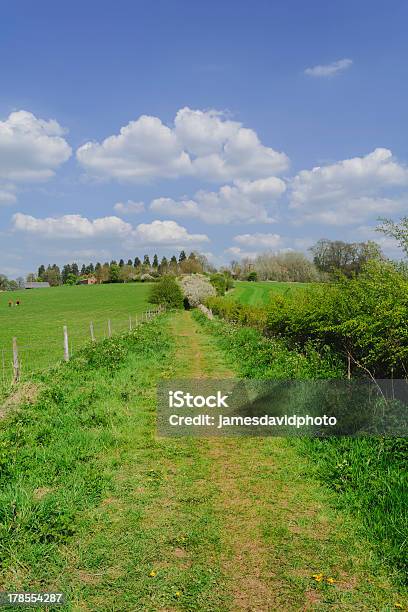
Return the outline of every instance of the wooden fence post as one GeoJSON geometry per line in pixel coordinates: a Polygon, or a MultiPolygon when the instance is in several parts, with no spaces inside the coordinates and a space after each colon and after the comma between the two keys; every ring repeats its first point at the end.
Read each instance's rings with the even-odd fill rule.
{"type": "Polygon", "coordinates": [[[94,342],[95,342],[94,328],[93,323],[91,320],[90,325],[90,329],[91,341],[94,342]]]}
{"type": "Polygon", "coordinates": [[[67,326],[65,325],[63,326],[64,344],[64,359],[65,361],[69,361],[69,350],[68,333],[67,326]]]}
{"type": "Polygon", "coordinates": [[[13,337],[12,344],[13,342],[13,383],[17,383],[19,381],[20,375],[20,371],[18,354],[17,339],[16,337],[13,337]]]}
{"type": "Polygon", "coordinates": [[[111,322],[109,318],[108,321],[108,337],[111,337],[112,333],[111,328],[111,322]]]}

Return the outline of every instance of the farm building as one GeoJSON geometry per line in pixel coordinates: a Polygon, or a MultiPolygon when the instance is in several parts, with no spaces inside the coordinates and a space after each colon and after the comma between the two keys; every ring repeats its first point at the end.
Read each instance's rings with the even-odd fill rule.
{"type": "Polygon", "coordinates": [[[25,285],[25,289],[47,288],[51,287],[49,286],[51,285],[47,282],[26,282],[25,285]]]}
{"type": "Polygon", "coordinates": [[[81,279],[77,281],[77,284],[84,285],[92,285],[97,284],[97,279],[94,277],[89,277],[87,278],[81,279]]]}

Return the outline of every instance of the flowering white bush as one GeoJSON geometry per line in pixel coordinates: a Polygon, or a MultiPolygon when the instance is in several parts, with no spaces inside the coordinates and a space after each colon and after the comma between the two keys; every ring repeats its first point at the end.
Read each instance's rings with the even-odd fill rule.
{"type": "Polygon", "coordinates": [[[187,300],[190,307],[196,307],[210,297],[216,296],[216,290],[210,282],[208,278],[199,274],[193,274],[195,275],[184,276],[180,281],[180,283],[184,296],[187,300]]]}
{"type": "Polygon", "coordinates": [[[140,275],[140,279],[142,282],[146,282],[153,281],[156,279],[153,276],[148,273],[147,273],[140,275]]]}

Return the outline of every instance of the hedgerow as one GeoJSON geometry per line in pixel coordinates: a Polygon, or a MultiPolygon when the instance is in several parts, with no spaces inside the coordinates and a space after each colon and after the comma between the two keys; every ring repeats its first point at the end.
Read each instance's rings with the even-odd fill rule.
{"type": "Polygon", "coordinates": [[[356,375],[370,375],[376,378],[405,377],[407,373],[406,366],[408,359],[408,279],[390,262],[370,262],[359,276],[352,279],[344,278],[333,284],[312,285],[305,291],[291,292],[284,296],[271,293],[270,303],[263,307],[253,307],[217,298],[207,299],[206,304],[214,313],[229,321],[256,328],[267,336],[281,337],[291,342],[293,346],[304,347],[312,342],[320,351],[327,345],[342,357],[345,363],[349,360],[352,373],[356,375]]]}

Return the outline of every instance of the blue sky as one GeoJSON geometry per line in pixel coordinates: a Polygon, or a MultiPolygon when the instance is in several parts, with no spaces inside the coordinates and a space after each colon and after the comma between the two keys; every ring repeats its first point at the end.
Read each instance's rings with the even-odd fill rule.
{"type": "MultiPolygon", "coordinates": [[[[156,253],[168,255],[183,247],[208,253],[217,264],[265,250],[293,249],[304,250],[320,237],[360,240],[380,236],[372,233],[378,216],[399,217],[407,212],[408,193],[407,114],[407,39],[408,5],[404,1],[384,2],[239,2],[136,1],[55,3],[13,0],[3,3],[0,43],[0,271],[14,277],[34,269],[41,263],[85,262],[156,253]]],[[[383,240],[383,248],[391,255],[396,253],[390,241],[383,240]]]]}

